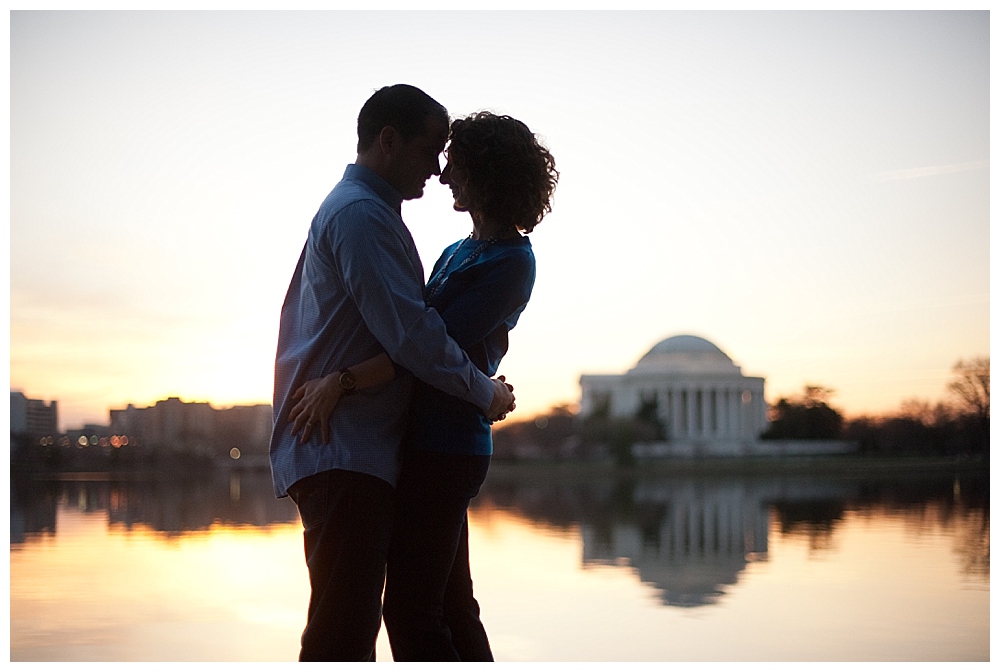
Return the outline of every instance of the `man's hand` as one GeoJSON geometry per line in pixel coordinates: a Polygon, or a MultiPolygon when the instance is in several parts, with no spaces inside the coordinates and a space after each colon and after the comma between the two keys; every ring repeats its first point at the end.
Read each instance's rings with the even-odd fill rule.
{"type": "Polygon", "coordinates": [[[292,396],[292,400],[298,400],[297,404],[291,409],[288,420],[293,424],[290,434],[295,435],[302,431],[300,442],[304,443],[310,439],[314,428],[318,425],[321,430],[323,444],[329,443],[329,419],[342,394],[338,374],[332,374],[327,377],[308,381],[298,388],[292,396]]]}
{"type": "Polygon", "coordinates": [[[503,420],[507,414],[515,409],[515,398],[513,394],[513,386],[505,382],[505,376],[501,376],[492,380],[494,387],[494,395],[492,403],[487,413],[488,420],[495,421],[503,420]]]}

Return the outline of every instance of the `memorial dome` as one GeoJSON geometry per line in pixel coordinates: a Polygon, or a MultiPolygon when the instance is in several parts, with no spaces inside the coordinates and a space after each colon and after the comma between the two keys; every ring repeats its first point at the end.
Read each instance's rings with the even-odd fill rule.
{"type": "Polygon", "coordinates": [[[623,374],[582,374],[580,380],[581,391],[580,416],[585,417],[637,418],[653,409],[662,424],[663,441],[654,445],[644,456],[694,456],[704,454],[732,455],[745,453],[767,427],[764,378],[745,376],[729,356],[713,343],[697,336],[682,333],[660,341],[645,353],[630,370],[623,374]]]}
{"type": "Polygon", "coordinates": [[[651,348],[637,363],[630,373],[700,373],[739,374],[740,370],[726,354],[714,344],[703,338],[691,335],[678,335],[662,340],[651,348]]]}

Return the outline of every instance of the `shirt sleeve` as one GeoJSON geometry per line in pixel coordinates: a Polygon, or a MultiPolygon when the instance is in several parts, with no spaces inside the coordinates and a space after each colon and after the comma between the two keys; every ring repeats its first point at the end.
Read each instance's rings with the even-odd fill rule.
{"type": "Polygon", "coordinates": [[[492,403],[494,391],[491,380],[473,365],[464,352],[448,334],[444,322],[435,310],[426,307],[422,295],[422,269],[411,239],[402,224],[390,221],[374,203],[362,201],[350,204],[338,214],[338,225],[331,228],[333,257],[343,279],[345,290],[355,303],[366,325],[393,361],[406,368],[423,381],[447,393],[470,402],[485,411],[492,403]]]}
{"type": "MultiPolygon", "coordinates": [[[[532,254],[505,254],[475,267],[476,276],[462,285],[462,290],[439,311],[449,333],[464,351],[481,341],[511,318],[519,314],[529,300],[534,281],[535,271],[532,254]]],[[[448,281],[453,282],[460,278],[454,277],[448,281]]]]}

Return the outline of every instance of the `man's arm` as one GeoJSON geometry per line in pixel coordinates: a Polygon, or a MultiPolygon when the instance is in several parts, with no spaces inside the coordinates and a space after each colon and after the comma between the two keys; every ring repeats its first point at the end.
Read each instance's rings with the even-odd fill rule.
{"type": "Polygon", "coordinates": [[[457,344],[448,335],[443,321],[435,311],[426,307],[422,295],[422,274],[411,239],[401,223],[389,221],[375,204],[362,201],[350,205],[337,216],[345,218],[331,230],[330,248],[346,289],[358,308],[366,325],[393,361],[408,369],[419,378],[449,394],[466,400],[480,408],[491,418],[497,417],[513,403],[513,395],[503,382],[492,380],[476,368],[457,344]]]}
{"type": "MultiPolygon", "coordinates": [[[[300,443],[307,443],[311,437],[313,431],[317,426],[321,429],[322,442],[327,445],[330,441],[329,432],[329,418],[342,396],[349,393],[342,384],[341,378],[345,372],[349,373],[354,383],[353,389],[358,391],[386,383],[394,379],[396,374],[396,367],[384,352],[374,357],[326,376],[308,381],[299,387],[290,398],[296,402],[289,414],[288,421],[292,426],[289,433],[294,436],[302,432],[300,443]]],[[[513,400],[507,408],[499,407],[489,415],[490,419],[504,419],[507,413],[514,409],[513,400]]],[[[500,376],[495,382],[504,383],[504,376],[500,376]]],[[[507,385],[508,390],[512,392],[514,387],[507,385]]]]}

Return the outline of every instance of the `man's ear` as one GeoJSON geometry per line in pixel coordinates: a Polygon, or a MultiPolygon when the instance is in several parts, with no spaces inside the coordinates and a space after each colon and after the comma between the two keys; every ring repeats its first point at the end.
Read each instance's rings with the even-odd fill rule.
{"type": "Polygon", "coordinates": [[[391,126],[384,126],[380,132],[378,138],[378,143],[381,153],[385,156],[390,156],[398,147],[401,142],[401,137],[397,129],[391,126]]]}

